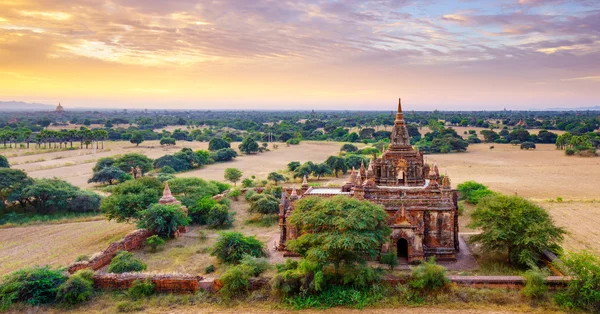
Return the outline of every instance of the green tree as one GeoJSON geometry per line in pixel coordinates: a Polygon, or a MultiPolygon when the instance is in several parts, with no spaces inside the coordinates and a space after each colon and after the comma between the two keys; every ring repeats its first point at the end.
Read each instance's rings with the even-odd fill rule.
{"type": "Polygon", "coordinates": [[[23,194],[23,191],[25,188],[33,183],[33,179],[29,178],[26,173],[20,170],[7,168],[0,168],[0,209],[10,202],[18,201],[21,205],[25,206],[27,199],[23,194]]]}
{"type": "Polygon", "coordinates": [[[267,179],[274,182],[275,185],[279,184],[277,183],[285,181],[285,177],[282,175],[276,172],[272,172],[268,174],[267,179]]]}
{"type": "Polygon", "coordinates": [[[160,145],[165,145],[169,146],[172,145],[176,145],[176,139],[168,137],[162,137],[160,141],[160,145]]]}
{"type": "Polygon", "coordinates": [[[160,236],[165,237],[173,237],[179,227],[189,225],[190,220],[179,205],[152,204],[149,208],[139,213],[138,227],[147,229],[160,236]]]}
{"type": "Polygon", "coordinates": [[[6,157],[2,155],[0,155],[0,168],[10,168],[10,165],[6,157]]]}
{"type": "Polygon", "coordinates": [[[100,208],[106,215],[108,220],[115,220],[118,222],[128,222],[137,219],[141,212],[153,204],[157,203],[162,192],[163,184],[157,178],[145,177],[137,180],[131,180],[120,184],[115,187],[112,194],[102,200],[100,208]]]}
{"type": "Polygon", "coordinates": [[[481,198],[471,216],[472,220],[470,228],[481,229],[481,233],[471,237],[471,242],[481,244],[484,251],[489,252],[507,252],[509,263],[522,264],[534,269],[542,251],[547,250],[556,252],[560,249],[559,245],[565,233],[564,229],[554,225],[551,217],[543,208],[521,197],[500,195],[481,198]]]}
{"type": "Polygon", "coordinates": [[[40,179],[34,180],[33,184],[29,185],[23,189],[23,196],[28,199],[35,209],[37,213],[44,214],[62,211],[66,208],[70,208],[70,201],[78,195],[79,188],[74,186],[67,182],[59,179],[47,179],[44,178],[40,179]]]}
{"type": "Polygon", "coordinates": [[[97,172],[105,168],[113,166],[115,163],[115,159],[112,157],[101,157],[96,163],[96,164],[93,169],[94,172],[97,172]]]}
{"type": "Polygon", "coordinates": [[[271,214],[277,214],[279,211],[279,203],[278,199],[271,195],[267,194],[263,192],[263,193],[254,196],[251,200],[250,212],[262,214],[266,215],[271,214]]]}
{"type": "Polygon", "coordinates": [[[226,168],[224,172],[224,177],[226,180],[231,182],[234,183],[234,187],[236,184],[241,178],[243,174],[242,173],[239,169],[235,168],[226,168]]]}
{"type": "Polygon", "coordinates": [[[346,173],[348,169],[347,165],[342,157],[336,156],[330,156],[326,159],[325,163],[331,168],[337,179],[339,172],[346,173]]]}
{"type": "Polygon", "coordinates": [[[136,132],[133,132],[131,137],[130,140],[131,143],[136,145],[137,146],[143,142],[144,142],[144,135],[140,132],[138,131],[134,131],[136,132]]]}
{"type": "Polygon", "coordinates": [[[287,167],[288,171],[292,172],[296,171],[297,168],[301,166],[301,163],[297,161],[293,161],[289,163],[288,162],[287,167]]]}
{"type": "Polygon", "coordinates": [[[211,256],[215,256],[222,262],[230,264],[236,264],[240,262],[245,255],[248,255],[256,257],[262,257],[266,256],[263,243],[261,242],[253,236],[246,236],[238,232],[223,232],[211,250],[211,256]]]}
{"type": "Polygon", "coordinates": [[[124,181],[128,174],[116,167],[108,167],[94,173],[92,177],[88,181],[88,183],[109,183],[107,184],[112,185],[119,181],[124,181]]]}
{"type": "Polygon", "coordinates": [[[231,148],[230,143],[223,139],[224,138],[214,137],[216,138],[212,138],[209,142],[209,148],[208,146],[209,151],[217,151],[223,149],[231,148]]]}
{"type": "Polygon", "coordinates": [[[354,152],[358,151],[358,148],[354,145],[346,143],[341,147],[340,151],[347,152],[354,152]]]}
{"type": "Polygon", "coordinates": [[[239,150],[245,154],[249,154],[256,153],[259,151],[259,146],[257,142],[251,137],[246,137],[239,146],[239,150]]]}
{"type": "Polygon", "coordinates": [[[127,173],[131,173],[136,178],[143,176],[147,172],[153,169],[153,160],[142,154],[134,153],[130,153],[124,155],[120,157],[115,161],[114,166],[118,168],[127,173]],[[138,168],[142,171],[138,173],[137,168],[138,168]]]}
{"type": "Polygon", "coordinates": [[[313,168],[313,173],[312,171],[313,176],[317,177],[317,181],[318,180],[323,176],[330,175],[332,174],[332,170],[327,164],[323,163],[319,164],[315,164],[313,168]]]}
{"type": "Polygon", "coordinates": [[[323,265],[334,264],[336,275],[342,262],[347,266],[357,263],[364,264],[367,257],[374,258],[378,256],[382,245],[388,241],[391,230],[387,224],[389,217],[382,207],[367,201],[362,201],[342,196],[338,196],[328,199],[312,197],[304,198],[297,202],[294,210],[289,219],[290,223],[295,226],[301,236],[296,239],[287,242],[288,248],[305,258],[323,265]]]}

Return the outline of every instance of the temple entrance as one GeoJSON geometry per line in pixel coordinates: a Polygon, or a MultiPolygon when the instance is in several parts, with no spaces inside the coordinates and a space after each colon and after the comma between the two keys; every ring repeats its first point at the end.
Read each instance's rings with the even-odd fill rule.
{"type": "Polygon", "coordinates": [[[397,253],[398,259],[400,263],[407,263],[408,261],[408,243],[406,239],[402,238],[399,238],[397,242],[397,253]]]}

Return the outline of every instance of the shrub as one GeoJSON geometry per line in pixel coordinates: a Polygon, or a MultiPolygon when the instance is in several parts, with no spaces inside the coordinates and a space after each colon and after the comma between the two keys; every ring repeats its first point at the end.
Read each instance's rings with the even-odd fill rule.
{"type": "Polygon", "coordinates": [[[251,198],[252,202],[250,208],[250,212],[254,213],[267,214],[277,214],[279,211],[279,201],[273,196],[266,194],[264,191],[262,194],[258,194],[251,198]]]}
{"type": "Polygon", "coordinates": [[[153,204],[148,209],[141,212],[139,221],[138,222],[138,227],[147,229],[160,236],[165,237],[172,237],[177,231],[180,226],[188,226],[190,220],[180,207],[177,205],[173,205],[153,204]]]}
{"type": "Polygon", "coordinates": [[[467,181],[458,185],[457,188],[460,194],[460,200],[465,200],[472,204],[476,205],[481,198],[495,194],[494,192],[488,189],[488,187],[480,183],[473,181],[467,181]]]}
{"type": "Polygon", "coordinates": [[[65,282],[67,278],[62,271],[49,269],[48,265],[44,267],[35,267],[18,270],[5,276],[0,287],[0,310],[7,310],[13,303],[18,301],[33,305],[45,304],[55,301],[58,287],[65,282]]]}
{"type": "Polygon", "coordinates": [[[350,144],[346,143],[348,144],[344,144],[341,148],[340,151],[347,152],[357,152],[358,150],[358,148],[354,145],[350,144]]]}
{"type": "Polygon", "coordinates": [[[247,190],[244,196],[244,197],[246,201],[249,201],[253,196],[257,194],[256,191],[252,190],[247,190]]]}
{"type": "Polygon", "coordinates": [[[132,285],[128,290],[128,296],[133,299],[137,300],[143,297],[149,296],[153,294],[155,290],[155,285],[151,280],[147,279],[145,280],[135,280],[132,284],[132,285]]]}
{"type": "Polygon", "coordinates": [[[565,155],[570,156],[571,156],[575,155],[576,151],[576,150],[571,148],[567,148],[565,151],[565,155]]]}
{"type": "Polygon", "coordinates": [[[108,273],[114,273],[137,272],[142,271],[146,269],[146,264],[139,260],[135,258],[133,254],[127,251],[119,251],[115,257],[112,260],[108,268],[108,273]]]}
{"type": "Polygon", "coordinates": [[[396,253],[392,251],[392,252],[387,253],[382,255],[381,258],[381,263],[382,263],[389,266],[390,270],[393,270],[397,265],[398,267],[398,259],[396,253]]]}
{"type": "Polygon", "coordinates": [[[160,173],[163,174],[173,174],[177,171],[170,166],[162,166],[164,167],[160,168],[160,173]]]}
{"type": "Polygon", "coordinates": [[[300,139],[294,138],[295,139],[290,139],[286,141],[286,144],[289,145],[299,145],[300,143],[300,139]]]}
{"type": "Polygon", "coordinates": [[[89,300],[93,294],[93,271],[87,269],[78,271],[74,274],[65,282],[59,286],[57,293],[57,300],[66,305],[74,305],[89,300]]]}
{"type": "Polygon", "coordinates": [[[209,211],[206,219],[206,223],[213,228],[219,228],[217,227],[224,228],[231,227],[233,223],[234,219],[233,218],[233,214],[229,211],[229,207],[227,205],[219,204],[214,205],[209,211]]]}
{"type": "Polygon", "coordinates": [[[410,287],[418,290],[428,292],[432,292],[437,291],[445,287],[449,282],[446,276],[446,269],[442,266],[436,264],[434,258],[431,259],[412,269],[411,279],[409,282],[410,287]]]}
{"type": "Polygon", "coordinates": [[[208,274],[215,272],[216,269],[214,265],[210,264],[212,265],[207,266],[205,269],[205,273],[208,274]]]}
{"type": "Polygon", "coordinates": [[[228,194],[228,196],[236,201],[238,201],[241,194],[241,192],[239,188],[234,188],[236,189],[232,189],[228,194]]]}
{"type": "Polygon", "coordinates": [[[546,295],[548,288],[545,282],[545,273],[537,269],[533,270],[534,269],[526,271],[524,275],[526,280],[526,284],[522,291],[523,295],[530,299],[540,299],[546,295]]]}
{"type": "Polygon", "coordinates": [[[246,254],[256,257],[261,257],[266,256],[264,249],[263,243],[261,242],[253,236],[246,236],[238,232],[223,232],[211,250],[211,255],[217,257],[221,262],[232,264],[239,263],[246,254]]]}
{"type": "Polygon", "coordinates": [[[10,165],[6,157],[2,155],[0,155],[0,168],[10,168],[10,165]]]}
{"type": "Polygon", "coordinates": [[[562,259],[566,268],[567,274],[577,279],[569,281],[567,289],[557,294],[556,299],[557,303],[565,307],[572,309],[579,309],[595,313],[600,312],[600,258],[590,252],[585,251],[578,253],[570,253],[562,259]]]}
{"type": "Polygon", "coordinates": [[[536,149],[536,144],[532,142],[527,141],[522,143],[521,142],[520,149],[525,149],[527,150],[532,149],[536,149]]]}
{"type": "Polygon", "coordinates": [[[165,240],[159,236],[158,235],[154,235],[149,237],[145,240],[146,245],[150,246],[153,252],[155,252],[156,251],[158,247],[162,246],[165,244],[165,240]]]}
{"type": "Polygon", "coordinates": [[[89,261],[90,257],[91,256],[85,255],[79,255],[76,259],[75,261],[78,262],[85,261],[89,261]]]}
{"type": "Polygon", "coordinates": [[[247,267],[249,272],[251,276],[256,277],[260,276],[263,273],[268,270],[270,266],[269,262],[266,258],[262,258],[256,257],[249,255],[244,255],[239,264],[247,267]]]}
{"type": "Polygon", "coordinates": [[[275,295],[283,297],[288,297],[301,294],[304,295],[308,295],[315,294],[323,290],[325,283],[325,279],[322,270],[322,266],[315,262],[313,262],[303,259],[299,262],[288,259],[285,264],[280,264],[276,265],[277,273],[271,281],[272,290],[275,295]]]}
{"type": "Polygon", "coordinates": [[[226,298],[229,298],[246,294],[249,288],[249,273],[247,268],[241,265],[231,267],[222,275],[220,279],[223,285],[220,291],[218,292],[226,298]]]}
{"type": "Polygon", "coordinates": [[[214,180],[210,180],[209,183],[214,185],[217,187],[218,191],[219,194],[224,192],[230,189],[231,187],[229,184],[214,180]]]}
{"type": "Polygon", "coordinates": [[[249,188],[254,186],[253,181],[251,179],[247,178],[246,178],[242,180],[242,187],[245,188],[249,188]]]}
{"type": "Polygon", "coordinates": [[[208,216],[209,212],[213,207],[217,205],[217,201],[216,201],[209,196],[206,196],[196,202],[195,206],[189,208],[189,217],[191,218],[192,222],[198,224],[203,225],[207,223],[208,216]]]}

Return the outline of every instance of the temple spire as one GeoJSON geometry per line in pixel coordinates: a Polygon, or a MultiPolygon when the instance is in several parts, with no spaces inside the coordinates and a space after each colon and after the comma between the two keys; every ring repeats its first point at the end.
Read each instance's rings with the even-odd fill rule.
{"type": "Polygon", "coordinates": [[[402,113],[401,98],[399,98],[398,107],[398,113],[402,113]]]}

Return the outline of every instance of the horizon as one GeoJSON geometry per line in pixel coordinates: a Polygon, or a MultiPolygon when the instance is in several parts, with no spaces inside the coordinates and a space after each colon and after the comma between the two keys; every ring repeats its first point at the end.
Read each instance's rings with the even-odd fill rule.
{"type": "Polygon", "coordinates": [[[16,0],[0,4],[0,101],[20,101],[63,105],[69,109],[205,110],[309,110],[391,111],[400,96],[408,111],[456,111],[541,110],[600,106],[600,2],[591,0],[566,1],[552,0],[442,1],[434,5],[429,1],[397,0],[337,1],[313,0],[301,3],[262,0],[205,2],[201,1],[115,0],[90,3],[78,0],[54,2],[16,0]]]}

